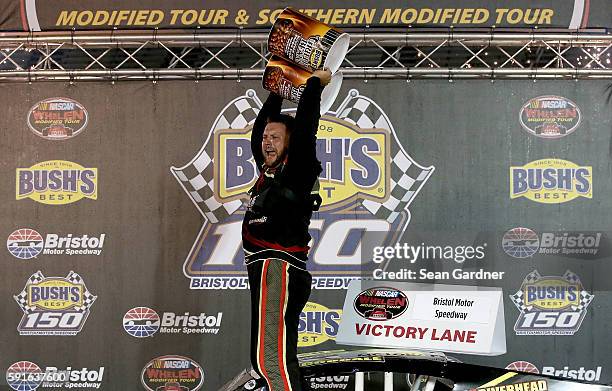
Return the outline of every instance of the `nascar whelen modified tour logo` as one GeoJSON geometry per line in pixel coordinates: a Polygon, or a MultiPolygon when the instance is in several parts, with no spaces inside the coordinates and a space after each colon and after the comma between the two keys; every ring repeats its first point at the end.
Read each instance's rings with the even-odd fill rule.
{"type": "Polygon", "coordinates": [[[76,202],[83,198],[97,199],[98,181],[97,168],[86,168],[76,163],[62,160],[52,160],[38,163],[29,168],[16,168],[16,200],[29,198],[37,202],[50,205],[61,205],[76,202]]]}
{"type": "Polygon", "coordinates": [[[510,166],[510,199],[523,197],[539,203],[555,204],[567,202],[579,197],[592,198],[592,166],[580,166],[572,162],[560,159],[552,158],[534,161],[522,166],[510,166]]]}
{"type": "MultiPolygon", "coordinates": [[[[323,203],[319,212],[314,213],[310,228],[312,238],[309,269],[313,275],[313,287],[323,289],[346,288],[351,280],[360,276],[364,267],[361,252],[361,240],[364,232],[388,232],[379,245],[394,243],[405,230],[410,220],[409,206],[433,172],[435,167],[423,167],[412,159],[399,143],[394,129],[385,113],[374,101],[353,89],[335,111],[323,115],[319,123],[317,146],[317,155],[324,168],[320,178],[323,203]]],[[[248,90],[245,95],[232,100],[217,117],[202,148],[188,164],[178,168],[172,166],[171,171],[203,217],[205,221],[185,261],[183,269],[192,289],[246,289],[248,285],[241,246],[241,227],[247,193],[259,174],[253,160],[250,147],[251,127],[262,104],[254,90],[248,90]]]]}
{"type": "Polygon", "coordinates": [[[585,290],[578,276],[569,270],[562,276],[542,276],[535,270],[526,276],[519,291],[509,296],[520,312],[514,328],[517,335],[574,335],[579,329],[586,314],[588,306],[595,297],[585,290]]]}
{"type": "Polygon", "coordinates": [[[71,138],[77,135],[83,131],[87,125],[88,121],[88,113],[84,106],[72,99],[59,97],[55,98],[49,98],[39,102],[32,107],[29,111],[27,120],[29,128],[36,135],[49,140],[63,140],[71,138]]]}
{"type": "Polygon", "coordinates": [[[204,379],[202,367],[195,361],[187,357],[176,355],[166,355],[154,359],[145,365],[141,374],[141,381],[146,390],[151,391],[197,391],[202,387],[204,379]]]}
{"type": "Polygon", "coordinates": [[[531,134],[541,138],[550,139],[554,139],[563,137],[573,132],[580,125],[581,119],[581,114],[580,110],[576,104],[568,99],[558,96],[541,96],[532,99],[525,103],[521,109],[520,114],[520,123],[524,130],[531,134]]]}
{"type": "Polygon", "coordinates": [[[89,292],[81,276],[72,271],[65,277],[46,277],[38,271],[28,279],[23,290],[14,298],[24,314],[17,328],[20,335],[50,335],[73,336],[80,332],[90,313],[90,309],[97,297],[89,292]]]}
{"type": "Polygon", "coordinates": [[[367,289],[358,294],[354,301],[354,309],[359,315],[366,319],[376,321],[384,321],[396,318],[402,315],[408,307],[408,298],[403,292],[393,288],[381,287],[376,287],[367,289]]]}
{"type": "Polygon", "coordinates": [[[330,309],[320,304],[312,302],[307,302],[299,317],[298,330],[298,347],[316,346],[329,340],[335,340],[337,335],[342,314],[342,310],[338,309],[330,309]]]}

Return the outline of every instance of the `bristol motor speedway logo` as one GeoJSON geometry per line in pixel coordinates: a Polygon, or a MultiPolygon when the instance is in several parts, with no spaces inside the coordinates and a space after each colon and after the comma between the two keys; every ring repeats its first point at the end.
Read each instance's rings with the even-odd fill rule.
{"type": "Polygon", "coordinates": [[[99,389],[103,380],[105,367],[100,367],[96,369],[92,369],[84,367],[79,369],[74,366],[69,366],[65,368],[51,367],[45,367],[44,371],[36,363],[28,361],[20,361],[12,364],[6,371],[6,381],[10,388],[16,391],[33,391],[39,388],[44,389],[99,389]]]}
{"type": "MultiPolygon", "coordinates": [[[[374,101],[353,89],[335,111],[322,116],[318,126],[317,157],[322,162],[323,170],[320,178],[323,203],[319,212],[314,212],[309,231],[312,237],[309,269],[313,275],[313,288],[346,288],[351,279],[359,278],[365,268],[361,255],[363,232],[386,232],[379,245],[395,243],[405,230],[410,220],[409,206],[434,171],[434,166],[424,167],[413,160],[398,141],[394,128],[386,115],[374,101]]],[[[184,263],[183,272],[190,280],[190,289],[247,289],[248,285],[241,246],[241,225],[248,196],[247,192],[257,178],[258,172],[253,160],[250,147],[251,127],[262,105],[254,90],[248,90],[246,94],[230,101],[216,119],[202,148],[190,162],[180,168],[172,167],[171,172],[204,218],[204,223],[184,263]]]]}
{"type": "Polygon", "coordinates": [[[40,254],[47,255],[101,255],[103,248],[106,234],[94,235],[82,234],[75,234],[71,233],[62,235],[55,233],[48,233],[43,235],[31,228],[22,228],[14,231],[8,236],[7,243],[7,248],[14,257],[25,260],[35,258],[40,254]]]}
{"type": "Polygon", "coordinates": [[[609,242],[605,233],[600,231],[553,231],[537,233],[529,228],[518,227],[509,230],[504,235],[502,239],[502,247],[505,253],[514,258],[529,258],[537,254],[548,256],[556,256],[569,257],[585,259],[589,259],[605,257],[609,252],[609,242]]]}
{"type": "Polygon", "coordinates": [[[586,291],[577,275],[569,270],[562,276],[541,276],[538,271],[534,270],[526,276],[519,291],[509,296],[520,312],[519,316],[515,324],[514,329],[517,335],[574,335],[580,327],[584,319],[589,305],[595,296],[586,291]]]}
{"type": "Polygon", "coordinates": [[[123,326],[125,331],[134,337],[143,338],[152,336],[159,331],[162,334],[217,334],[220,330],[222,318],[222,312],[212,315],[208,315],[205,313],[192,314],[188,312],[181,314],[177,314],[173,312],[163,312],[161,316],[153,309],[146,307],[136,307],[129,310],[123,317],[123,326]]]}
{"type": "Polygon", "coordinates": [[[24,313],[17,329],[20,335],[50,335],[73,336],[81,331],[90,313],[90,308],[98,297],[90,293],[80,275],[72,271],[65,277],[45,277],[39,270],[29,278],[23,290],[14,298],[24,313]]]}

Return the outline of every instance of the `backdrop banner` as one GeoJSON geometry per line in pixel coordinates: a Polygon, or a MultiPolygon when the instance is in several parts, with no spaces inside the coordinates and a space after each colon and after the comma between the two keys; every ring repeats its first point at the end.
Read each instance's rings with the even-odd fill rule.
{"type": "Polygon", "coordinates": [[[277,0],[266,1],[256,0],[242,3],[213,0],[205,2],[190,0],[169,1],[157,0],[140,1],[130,0],[115,2],[99,0],[58,0],[51,2],[28,0],[3,0],[2,15],[0,26],[2,30],[44,31],[49,30],[95,29],[188,28],[221,28],[225,27],[268,28],[283,9],[290,6],[326,24],[344,27],[374,27],[378,26],[417,27],[549,27],[569,29],[610,26],[612,19],[608,0],[465,0],[459,5],[453,0],[415,0],[408,3],[399,0],[365,1],[348,5],[346,1],[298,0],[289,3],[277,0]]]}
{"type": "MultiPolygon", "coordinates": [[[[246,193],[257,176],[249,143],[251,125],[268,93],[257,81],[66,83],[0,84],[0,96],[5,108],[0,120],[3,136],[0,146],[0,235],[7,243],[0,255],[5,275],[0,291],[0,390],[153,390],[173,381],[190,390],[215,390],[249,364],[249,294],[240,236],[246,193]]],[[[507,354],[491,357],[456,354],[464,362],[502,367],[522,368],[592,382],[612,382],[611,334],[607,327],[612,321],[611,267],[612,117],[606,81],[367,81],[346,80],[333,107],[320,119],[317,152],[324,168],[320,178],[323,206],[312,217],[309,269],[313,276],[313,292],[301,316],[299,342],[301,353],[346,348],[336,344],[346,289],[352,280],[362,278],[403,282],[496,287],[503,300],[507,354]]],[[[469,299],[458,304],[437,297],[433,307],[415,308],[412,300],[401,301],[401,309],[450,326],[468,312],[469,299]]],[[[386,318],[395,316],[397,300],[385,302],[386,310],[364,296],[360,314],[383,325],[374,332],[386,332],[386,318]]],[[[349,378],[313,379],[312,388],[347,388],[349,378]]],[[[285,103],[290,114],[296,105],[285,103]]]]}

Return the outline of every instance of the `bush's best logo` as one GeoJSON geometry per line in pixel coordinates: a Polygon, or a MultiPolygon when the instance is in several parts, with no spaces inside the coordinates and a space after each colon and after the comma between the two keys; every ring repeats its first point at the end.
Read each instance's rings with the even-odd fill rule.
{"type": "Polygon", "coordinates": [[[54,335],[73,336],[80,332],[90,312],[90,308],[97,298],[88,291],[82,278],[72,271],[65,277],[45,277],[39,270],[29,278],[22,292],[13,297],[24,313],[18,327],[19,335],[54,335]]]}
{"type": "Polygon", "coordinates": [[[44,371],[35,363],[27,361],[20,361],[13,364],[7,369],[6,376],[7,382],[12,389],[16,391],[33,391],[39,388],[64,389],[99,389],[103,379],[105,367],[100,367],[96,369],[83,368],[75,369],[73,365],[63,369],[56,367],[46,367],[44,371]]]}
{"type": "Polygon", "coordinates": [[[141,376],[142,383],[146,390],[151,391],[174,390],[197,391],[202,387],[204,379],[202,367],[195,361],[186,357],[175,355],[166,355],[151,360],[143,369],[141,376]]]}
{"type": "Polygon", "coordinates": [[[69,98],[49,98],[39,102],[30,109],[27,121],[29,127],[34,134],[49,140],[63,140],[71,138],[77,135],[83,131],[87,125],[88,121],[88,111],[78,102],[69,98]]]}
{"type": "Polygon", "coordinates": [[[553,139],[563,137],[573,132],[579,125],[581,121],[581,113],[577,105],[568,99],[558,96],[541,96],[532,99],[525,103],[521,109],[520,114],[520,123],[524,130],[531,134],[541,138],[553,139]]]}
{"type": "Polygon", "coordinates": [[[100,255],[103,249],[106,234],[94,235],[83,235],[71,234],[61,235],[54,233],[48,233],[44,237],[35,230],[28,228],[24,228],[13,231],[9,236],[7,240],[7,247],[10,253],[17,258],[26,260],[37,257],[39,254],[48,255],[100,255]]]}
{"type": "Polygon", "coordinates": [[[594,297],[585,290],[578,276],[569,270],[562,276],[542,276],[535,270],[526,276],[519,291],[510,296],[520,313],[514,328],[517,335],[574,335],[579,329],[587,311],[588,306],[594,297]]]}
{"type": "MultiPolygon", "coordinates": [[[[352,90],[335,112],[324,115],[319,122],[317,156],[324,166],[320,178],[323,203],[321,209],[312,220],[310,228],[313,240],[310,253],[314,288],[346,288],[351,280],[359,277],[363,268],[361,253],[361,236],[357,232],[389,232],[379,245],[396,242],[406,228],[410,220],[409,206],[435,169],[421,166],[412,159],[398,142],[390,121],[378,105],[369,98],[359,95],[358,90],[352,90]]],[[[185,166],[170,170],[206,221],[185,261],[183,271],[190,280],[191,289],[244,289],[248,287],[248,279],[244,272],[240,230],[248,190],[256,179],[258,173],[252,158],[250,144],[251,127],[262,104],[254,90],[248,90],[246,94],[231,101],[216,119],[206,141],[196,156],[185,166]]]]}
{"type": "Polygon", "coordinates": [[[358,294],[354,301],[354,310],[365,319],[376,321],[384,321],[396,318],[403,314],[408,307],[408,299],[403,292],[393,288],[379,287],[365,290],[358,294]]]}
{"type": "Polygon", "coordinates": [[[329,340],[334,340],[337,334],[342,313],[341,309],[330,309],[320,304],[312,302],[307,302],[299,317],[298,332],[298,347],[316,346],[329,340]]]}
{"type": "Polygon", "coordinates": [[[567,202],[579,197],[592,198],[592,166],[580,166],[568,160],[552,159],[543,159],[531,162],[522,167],[518,166],[510,167],[510,199],[522,197],[541,203],[555,204],[567,202]]]}
{"type": "Polygon", "coordinates": [[[510,230],[505,233],[502,240],[502,247],[506,254],[515,258],[529,258],[536,254],[569,257],[586,259],[605,257],[609,252],[608,239],[604,232],[590,231],[566,231],[544,232],[539,235],[534,231],[528,228],[518,227],[510,230]]]}
{"type": "Polygon", "coordinates": [[[123,322],[124,329],[128,334],[139,338],[151,336],[158,332],[165,334],[217,334],[220,330],[223,313],[219,312],[215,315],[208,315],[205,313],[200,313],[196,315],[192,315],[188,312],[178,315],[173,312],[164,312],[160,318],[157,312],[147,307],[137,307],[130,310],[124,315],[123,322]]]}
{"type": "Polygon", "coordinates": [[[86,168],[76,163],[62,160],[53,160],[38,163],[29,168],[16,168],[16,200],[29,198],[37,202],[50,205],[59,205],[72,203],[84,198],[97,199],[98,181],[97,168],[86,168]]]}

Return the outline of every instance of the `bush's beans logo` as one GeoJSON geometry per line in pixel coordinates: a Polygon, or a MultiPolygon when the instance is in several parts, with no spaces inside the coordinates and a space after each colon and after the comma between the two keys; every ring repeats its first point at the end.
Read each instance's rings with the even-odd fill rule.
{"type": "Polygon", "coordinates": [[[592,198],[592,166],[581,166],[569,161],[551,158],[534,161],[522,166],[516,166],[510,167],[510,199],[522,197],[541,203],[555,204],[567,202],[579,197],[592,198]]]}
{"type": "Polygon", "coordinates": [[[83,234],[83,235],[69,233],[65,235],[61,235],[54,233],[47,233],[44,237],[38,232],[29,228],[24,228],[13,231],[9,236],[7,240],[7,247],[10,253],[17,258],[22,259],[29,259],[37,257],[39,254],[48,255],[65,255],[69,256],[78,255],[100,255],[103,249],[106,234],[94,235],[83,234]]]}
{"type": "Polygon", "coordinates": [[[90,312],[90,308],[98,296],[91,295],[80,276],[72,271],[65,277],[45,277],[39,270],[29,278],[22,292],[13,297],[24,313],[18,327],[19,335],[52,335],[73,336],[80,332],[90,312]]]}
{"type": "Polygon", "coordinates": [[[195,361],[186,357],[175,355],[166,355],[154,359],[147,363],[142,372],[141,379],[143,386],[149,391],[175,390],[196,391],[202,387],[204,379],[202,367],[195,361]]]}
{"type": "Polygon", "coordinates": [[[529,362],[525,361],[516,361],[507,365],[505,368],[506,369],[514,371],[526,372],[531,373],[538,374],[540,373],[538,368],[533,364],[529,362]]]}
{"type": "Polygon", "coordinates": [[[47,366],[44,371],[35,363],[27,361],[20,361],[11,365],[6,372],[6,378],[7,382],[12,389],[16,391],[32,391],[39,388],[62,389],[99,389],[103,379],[105,367],[100,367],[96,369],[81,368],[77,369],[72,366],[64,368],[53,367],[47,366]]]}
{"type": "Polygon", "coordinates": [[[584,259],[599,258],[606,256],[609,252],[608,248],[610,247],[607,236],[603,232],[591,231],[566,231],[544,232],[539,235],[534,231],[528,228],[518,227],[510,230],[505,233],[502,240],[502,247],[507,254],[515,258],[526,258],[531,257],[536,254],[580,258],[584,259]]]}
{"type": "Polygon", "coordinates": [[[408,299],[403,292],[393,288],[378,287],[376,288],[370,288],[361,292],[354,300],[354,308],[356,312],[366,319],[377,321],[384,321],[396,318],[403,314],[408,307],[408,299]]]}
{"type": "Polygon", "coordinates": [[[147,307],[136,307],[129,310],[123,317],[123,326],[125,331],[130,335],[134,337],[141,338],[152,336],[159,330],[160,324],[160,318],[157,312],[147,307]]]}
{"type": "Polygon", "coordinates": [[[535,270],[526,276],[519,291],[510,296],[520,313],[514,328],[517,335],[574,335],[579,329],[587,311],[588,306],[594,297],[585,290],[578,276],[569,270],[562,276],[542,276],[535,270]]]}
{"type": "Polygon", "coordinates": [[[78,102],[69,98],[49,98],[39,102],[31,108],[28,114],[28,125],[32,132],[37,135],[48,140],[63,140],[71,138],[77,135],[83,131],[87,125],[88,121],[88,111],[78,102]]]}
{"type": "Polygon", "coordinates": [[[542,96],[531,99],[522,106],[520,113],[520,122],[522,127],[529,133],[541,138],[554,139],[563,137],[573,132],[579,125],[581,121],[581,113],[577,105],[568,99],[558,96],[542,96]]]}
{"type": "Polygon", "coordinates": [[[158,332],[165,334],[218,334],[221,325],[223,313],[219,312],[215,315],[208,315],[205,313],[201,313],[194,315],[188,312],[179,315],[173,312],[164,312],[161,317],[152,309],[145,307],[137,307],[130,310],[124,315],[123,322],[124,330],[134,337],[146,337],[151,336],[158,332]]]}
{"type": "Polygon", "coordinates": [[[98,181],[97,168],[86,168],[76,163],[60,160],[53,160],[38,163],[29,168],[16,168],[16,200],[29,198],[37,202],[50,205],[61,205],[76,202],[83,198],[97,199],[98,181]]]}
{"type": "Polygon", "coordinates": [[[329,340],[334,340],[337,334],[342,313],[341,309],[330,309],[320,304],[311,302],[307,302],[299,317],[298,332],[298,347],[316,346],[329,340]]]}
{"type": "MultiPolygon", "coordinates": [[[[366,231],[389,232],[380,245],[396,242],[406,228],[410,220],[409,206],[433,172],[435,167],[423,167],[412,159],[398,142],[393,127],[386,115],[374,101],[359,94],[357,90],[352,90],[335,112],[324,115],[319,122],[317,156],[323,164],[323,171],[320,177],[323,205],[313,218],[310,227],[313,238],[310,254],[312,262],[308,267],[313,275],[313,288],[330,289],[346,288],[352,279],[358,278],[364,267],[361,257],[361,235],[356,233],[366,231]]],[[[254,90],[248,90],[246,94],[231,101],[216,119],[206,141],[196,156],[185,166],[171,169],[172,173],[203,216],[205,221],[184,264],[183,273],[191,280],[190,287],[194,289],[244,289],[248,287],[248,279],[244,272],[240,230],[248,190],[256,179],[258,172],[251,155],[250,140],[251,127],[262,104],[254,90]]]]}

